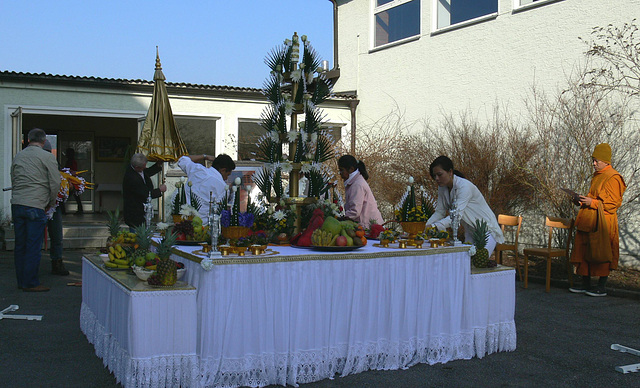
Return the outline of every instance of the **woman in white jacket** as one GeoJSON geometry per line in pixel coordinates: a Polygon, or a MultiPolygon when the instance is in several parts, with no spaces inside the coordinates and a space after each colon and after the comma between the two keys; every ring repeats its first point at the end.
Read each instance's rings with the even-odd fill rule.
{"type": "Polygon", "coordinates": [[[488,227],[488,241],[486,247],[490,255],[495,248],[496,244],[504,242],[504,237],[495,215],[487,204],[483,196],[475,185],[463,177],[458,171],[454,170],[452,160],[445,156],[439,156],[430,164],[430,175],[438,185],[438,197],[435,212],[427,221],[427,225],[434,226],[440,230],[444,230],[451,226],[451,219],[448,214],[454,199],[460,216],[460,221],[465,231],[465,241],[471,242],[476,220],[486,220],[488,227]]]}

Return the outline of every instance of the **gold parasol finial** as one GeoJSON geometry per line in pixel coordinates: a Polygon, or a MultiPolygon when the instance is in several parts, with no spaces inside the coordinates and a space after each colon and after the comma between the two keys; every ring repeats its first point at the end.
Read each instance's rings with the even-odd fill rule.
{"type": "Polygon", "coordinates": [[[160,62],[158,46],[156,46],[156,61],[154,77],[154,81],[161,80],[165,81],[164,80],[166,79],[162,71],[161,60],[160,62]]]}

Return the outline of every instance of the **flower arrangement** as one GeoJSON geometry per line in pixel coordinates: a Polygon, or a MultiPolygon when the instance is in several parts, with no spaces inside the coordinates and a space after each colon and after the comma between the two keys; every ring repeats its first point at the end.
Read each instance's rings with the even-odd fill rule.
{"type": "Polygon", "coordinates": [[[233,204],[230,209],[225,209],[228,197],[228,195],[225,196],[219,205],[219,209],[222,208],[220,215],[220,223],[223,228],[238,226],[248,228],[253,227],[255,216],[251,210],[255,208],[248,202],[247,207],[248,211],[242,212],[240,210],[240,201],[241,179],[237,177],[232,188],[232,192],[234,197],[233,204]]]}
{"type": "Polygon", "coordinates": [[[267,245],[269,242],[269,237],[266,231],[262,230],[256,230],[258,231],[254,231],[250,232],[249,238],[251,242],[252,245],[267,245]]]}
{"type": "Polygon", "coordinates": [[[277,206],[275,211],[270,209],[267,211],[269,215],[268,222],[268,230],[275,234],[285,233],[285,234],[289,235],[293,232],[296,216],[295,212],[291,209],[287,208],[283,206],[277,206]]]}
{"type": "Polygon", "coordinates": [[[448,239],[450,234],[446,231],[441,231],[439,230],[435,227],[430,227],[426,229],[425,233],[426,237],[436,239],[448,239]]]}
{"type": "Polygon", "coordinates": [[[398,234],[394,231],[389,229],[382,231],[379,235],[379,239],[382,240],[386,240],[393,241],[396,239],[397,235],[398,234]]]}
{"type": "Polygon", "coordinates": [[[395,211],[395,219],[399,222],[425,222],[430,218],[434,211],[434,200],[425,192],[424,187],[420,186],[421,196],[421,204],[417,205],[415,188],[414,187],[414,177],[409,177],[409,184],[406,191],[401,199],[399,204],[395,211]]]}
{"type": "Polygon", "coordinates": [[[87,181],[83,178],[76,175],[88,171],[86,170],[76,172],[64,167],[60,172],[61,176],[61,180],[59,192],[58,192],[54,206],[48,209],[46,214],[48,219],[52,218],[54,213],[59,205],[67,200],[69,196],[71,186],[79,196],[81,194],[87,189],[93,189],[93,183],[87,181]]]}

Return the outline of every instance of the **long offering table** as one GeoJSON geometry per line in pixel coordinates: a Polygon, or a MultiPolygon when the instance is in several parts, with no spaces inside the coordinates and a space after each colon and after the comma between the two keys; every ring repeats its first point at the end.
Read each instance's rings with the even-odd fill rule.
{"type": "Polygon", "coordinates": [[[193,255],[194,247],[174,251],[173,259],[184,263],[187,268],[187,281],[197,288],[198,324],[197,352],[200,358],[201,386],[262,386],[270,384],[292,385],[352,374],[371,369],[386,370],[407,368],[418,363],[439,363],[515,349],[516,335],[514,319],[515,297],[515,274],[513,270],[495,271],[471,276],[468,247],[449,247],[433,249],[388,249],[374,247],[371,242],[368,246],[353,252],[322,252],[290,247],[271,247],[278,255],[233,257],[217,260],[211,271],[204,271],[199,263],[204,256],[193,255]]]}
{"type": "MultiPolygon", "coordinates": [[[[184,379],[165,378],[165,386],[229,387],[298,384],[357,373],[371,369],[383,370],[404,369],[419,363],[442,363],[456,359],[467,359],[501,351],[516,350],[516,333],[514,320],[515,298],[515,273],[513,269],[501,267],[480,273],[471,273],[468,247],[455,247],[416,249],[388,249],[374,247],[370,242],[368,246],[353,252],[321,252],[284,246],[270,247],[270,254],[225,257],[217,260],[208,272],[199,263],[205,257],[194,252],[201,247],[182,247],[174,250],[172,258],[185,264],[187,283],[195,287],[194,313],[182,312],[182,306],[169,304],[159,309],[171,311],[194,327],[197,374],[189,362],[184,366],[190,370],[184,379]]],[[[143,319],[105,300],[90,296],[92,279],[83,277],[83,317],[87,316],[102,330],[101,337],[109,336],[109,327],[104,322],[143,319]]],[[[159,354],[150,343],[147,350],[140,343],[138,363],[145,363],[159,354]]],[[[133,380],[115,374],[127,386],[161,386],[140,378],[133,380]]],[[[99,345],[94,342],[83,326],[83,330],[94,344],[97,352],[114,373],[122,369],[109,366],[117,362],[98,351],[99,345]]],[[[175,346],[175,338],[160,339],[175,346]]],[[[96,268],[102,276],[111,274],[96,268]]],[[[163,348],[163,357],[172,351],[163,348]]],[[[171,376],[181,375],[172,368],[171,376]]],[[[128,292],[129,299],[137,295],[133,292],[128,292]]]]}

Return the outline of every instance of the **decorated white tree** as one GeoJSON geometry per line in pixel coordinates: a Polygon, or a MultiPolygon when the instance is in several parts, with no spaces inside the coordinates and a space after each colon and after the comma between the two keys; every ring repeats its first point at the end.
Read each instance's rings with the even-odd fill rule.
{"type": "MultiPolygon", "coordinates": [[[[321,61],[305,35],[299,38],[296,32],[293,37],[271,51],[265,60],[270,70],[270,76],[264,83],[263,91],[270,103],[261,115],[261,125],[267,132],[259,140],[257,158],[265,163],[264,168],[254,176],[254,181],[267,201],[278,202],[282,199],[293,209],[298,205],[307,204],[326,194],[331,186],[332,175],[328,167],[324,163],[334,158],[335,152],[334,138],[323,128],[324,115],[318,105],[327,99],[331,93],[331,84],[321,67],[321,61]],[[302,198],[297,190],[301,172],[307,174],[309,189],[307,198],[302,198]],[[289,193],[285,191],[284,179],[287,174],[289,193]],[[301,47],[303,52],[300,61],[300,51],[301,47]]],[[[299,218],[295,231],[300,231],[299,218]]]]}

